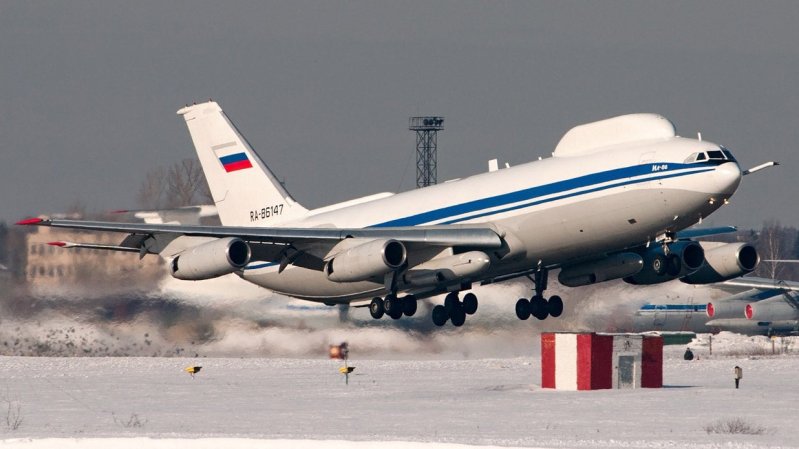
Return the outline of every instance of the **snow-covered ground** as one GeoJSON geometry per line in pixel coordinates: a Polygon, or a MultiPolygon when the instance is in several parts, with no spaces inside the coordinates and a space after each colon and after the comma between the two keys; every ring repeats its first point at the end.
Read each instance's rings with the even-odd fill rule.
{"type": "Polygon", "coordinates": [[[711,356],[705,335],[690,345],[698,359],[689,362],[681,359],[685,346],[666,347],[663,389],[569,392],[540,389],[539,336],[529,333],[533,357],[464,359],[421,357],[417,360],[359,359],[357,347],[351,348],[354,371],[346,386],[338,361],[324,359],[204,358],[90,358],[0,357],[0,435],[3,446],[38,447],[175,447],[189,444],[193,447],[319,447],[346,448],[442,447],[449,444],[568,448],[600,447],[669,448],[799,447],[799,393],[795,379],[799,364],[792,340],[777,340],[776,350],[788,350],[788,354],[771,355],[771,341],[761,337],[715,336],[711,356]],[[761,434],[752,435],[707,433],[706,427],[738,418],[761,434]],[[744,374],[740,390],[733,389],[733,366],[742,366],[744,374]],[[183,370],[189,365],[203,366],[194,379],[183,370]]]}

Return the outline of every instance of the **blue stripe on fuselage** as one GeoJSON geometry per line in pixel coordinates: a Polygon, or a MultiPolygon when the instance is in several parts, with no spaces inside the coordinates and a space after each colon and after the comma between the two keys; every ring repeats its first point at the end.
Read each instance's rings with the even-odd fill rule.
{"type": "MultiPolygon", "coordinates": [[[[692,164],[655,162],[601,172],[508,193],[421,213],[376,224],[368,227],[413,226],[462,215],[472,212],[476,213],[441,223],[449,224],[534,206],[545,203],[627,185],[712,171],[718,163],[692,164]],[[535,201],[536,198],[594,185],[612,182],[618,181],[607,185],[535,201]],[[526,203],[487,212],[477,212],[486,209],[523,201],[527,201],[526,203]],[[638,176],[648,175],[654,173],[662,173],[662,175],[640,179],[628,179],[638,176]],[[674,173],[676,170],[705,167],[700,170],[674,173]],[[656,172],[652,171],[653,166],[669,168],[656,172]]],[[[274,262],[246,266],[247,270],[270,267],[278,264],[274,262]]]]}
{"type": "Polygon", "coordinates": [[[621,181],[613,184],[535,202],[530,202],[503,209],[459,218],[441,224],[449,224],[517,209],[534,206],[538,204],[626,185],[705,172],[715,170],[711,167],[695,171],[675,173],[675,171],[690,168],[704,167],[704,164],[658,163],[649,163],[601,172],[499,195],[467,202],[434,210],[373,225],[373,227],[413,226],[514,203],[533,200],[539,197],[556,194],[567,191],[615,181],[621,181]],[[646,175],[653,173],[664,173],[660,176],[632,180],[628,178],[646,175]],[[652,166],[669,168],[657,172],[653,171],[652,166]]]}
{"type": "Polygon", "coordinates": [[[706,312],[707,304],[646,304],[638,310],[653,312],[653,311],[662,312],[683,312],[687,311],[700,312],[706,312]]]}

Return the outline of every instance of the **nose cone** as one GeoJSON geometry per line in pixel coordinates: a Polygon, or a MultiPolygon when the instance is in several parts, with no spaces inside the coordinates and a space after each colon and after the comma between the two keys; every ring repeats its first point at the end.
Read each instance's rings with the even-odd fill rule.
{"type": "Polygon", "coordinates": [[[741,181],[742,175],[740,168],[736,162],[727,162],[718,166],[715,171],[714,175],[717,187],[717,192],[730,197],[737,189],[741,181]]]}

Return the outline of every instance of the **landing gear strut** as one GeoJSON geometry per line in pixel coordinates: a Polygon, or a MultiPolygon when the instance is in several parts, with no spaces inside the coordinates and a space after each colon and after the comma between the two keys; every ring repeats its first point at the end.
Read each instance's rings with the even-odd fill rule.
{"type": "Polygon", "coordinates": [[[531,315],[540,320],[544,320],[549,316],[558,317],[563,313],[563,300],[557,295],[553,296],[548,300],[544,299],[543,292],[547,289],[548,275],[548,270],[545,268],[540,268],[534,274],[533,280],[535,287],[535,294],[529,300],[525,298],[520,298],[517,302],[515,307],[516,315],[521,320],[527,320],[531,315]]]}
{"type": "Polygon", "coordinates": [[[455,327],[461,327],[465,322],[466,316],[474,314],[477,310],[478,306],[477,296],[472,293],[468,293],[464,296],[462,301],[460,300],[457,292],[450,292],[445,298],[444,305],[438,305],[433,308],[432,315],[433,323],[437,326],[443,326],[449,319],[455,327]]]}

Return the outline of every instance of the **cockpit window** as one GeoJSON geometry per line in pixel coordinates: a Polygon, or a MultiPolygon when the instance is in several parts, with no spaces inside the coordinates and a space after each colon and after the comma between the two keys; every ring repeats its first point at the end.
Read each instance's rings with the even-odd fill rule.
{"type": "Polygon", "coordinates": [[[725,157],[722,151],[715,150],[713,151],[708,151],[707,154],[709,159],[712,160],[725,160],[725,157]]]}
{"type": "Polygon", "coordinates": [[[724,147],[720,147],[721,150],[727,159],[734,162],[738,162],[736,160],[730,151],[724,147]]]}
{"type": "Polygon", "coordinates": [[[720,146],[720,150],[711,150],[704,152],[700,152],[692,154],[686,158],[685,163],[690,163],[706,161],[731,161],[736,162],[735,158],[732,155],[726,148],[720,146]]]}

